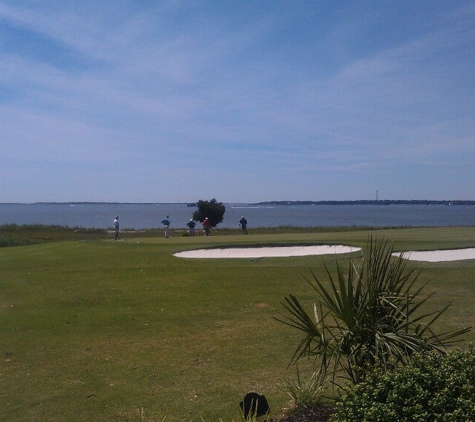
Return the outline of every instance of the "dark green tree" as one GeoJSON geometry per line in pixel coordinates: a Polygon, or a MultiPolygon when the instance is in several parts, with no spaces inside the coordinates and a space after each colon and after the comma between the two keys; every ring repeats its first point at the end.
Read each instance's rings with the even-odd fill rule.
{"type": "Polygon", "coordinates": [[[215,199],[210,200],[212,201],[199,200],[197,203],[197,210],[193,214],[193,220],[202,222],[207,216],[211,227],[215,227],[223,221],[225,211],[225,207],[223,203],[219,202],[215,199]]]}

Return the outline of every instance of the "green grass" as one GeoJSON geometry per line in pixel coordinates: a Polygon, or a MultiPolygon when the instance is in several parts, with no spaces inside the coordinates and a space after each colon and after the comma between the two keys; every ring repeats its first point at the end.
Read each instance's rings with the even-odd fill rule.
{"type": "MultiPolygon", "coordinates": [[[[160,420],[165,414],[168,421],[238,419],[238,404],[248,390],[265,394],[276,418],[288,404],[288,399],[281,385],[284,378],[295,377],[295,368],[288,367],[299,334],[272,319],[283,310],[279,302],[291,292],[309,304],[313,296],[301,277],[311,269],[324,278],[324,262],[334,268],[334,257],[311,257],[213,260],[181,259],[173,257],[175,251],[205,247],[275,244],[345,244],[365,247],[369,229],[297,230],[282,228],[275,231],[269,229],[243,236],[238,232],[218,231],[219,236],[186,238],[176,231],[171,239],[164,239],[160,231],[122,233],[123,240],[114,243],[107,234],[96,240],[87,238],[0,249],[0,420],[117,421],[140,421],[139,409],[144,408],[147,420],[160,420]]],[[[450,301],[452,305],[441,322],[447,328],[474,326],[473,299],[475,295],[475,261],[462,261],[447,263],[411,263],[422,270],[421,280],[428,282],[427,290],[436,292],[431,304],[436,308],[450,301]]],[[[388,236],[398,247],[408,249],[429,249],[475,247],[475,227],[371,230],[371,234],[388,236]]],[[[475,332],[470,332],[466,341],[475,341],[475,332]]]]}

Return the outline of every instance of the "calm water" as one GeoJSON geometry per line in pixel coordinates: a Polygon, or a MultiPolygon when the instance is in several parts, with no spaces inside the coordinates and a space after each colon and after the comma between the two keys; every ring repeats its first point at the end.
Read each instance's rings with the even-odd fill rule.
{"type": "MultiPolygon", "coordinates": [[[[475,206],[465,205],[448,206],[444,205],[299,205],[255,206],[244,204],[225,204],[226,210],[223,223],[217,227],[236,228],[240,218],[243,214],[248,221],[249,227],[273,227],[290,225],[303,227],[324,226],[372,226],[376,227],[393,226],[410,226],[414,227],[431,226],[475,226],[475,206]]],[[[184,204],[4,204],[0,204],[0,225],[13,223],[18,225],[33,224],[59,225],[73,227],[96,228],[111,228],[114,216],[119,214],[122,228],[140,229],[161,227],[160,221],[168,214],[172,222],[172,227],[184,227],[195,209],[184,204]]]]}

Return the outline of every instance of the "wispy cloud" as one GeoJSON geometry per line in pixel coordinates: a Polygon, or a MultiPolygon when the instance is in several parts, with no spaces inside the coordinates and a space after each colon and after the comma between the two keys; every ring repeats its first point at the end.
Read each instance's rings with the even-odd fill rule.
{"type": "MultiPolygon", "coordinates": [[[[459,8],[425,2],[396,5],[364,5],[303,2],[294,6],[271,2],[227,5],[220,2],[114,2],[105,0],[92,2],[59,1],[35,3],[0,1],[0,126],[2,155],[18,166],[36,164],[50,173],[64,171],[64,162],[69,165],[65,178],[64,199],[86,199],[87,194],[106,200],[146,200],[157,195],[157,179],[167,179],[166,200],[177,200],[175,192],[192,197],[198,188],[183,183],[198,174],[206,188],[199,188],[203,196],[221,196],[226,200],[256,200],[270,192],[287,199],[286,188],[296,197],[309,197],[301,184],[328,185],[326,189],[310,191],[344,198],[355,193],[352,178],[369,191],[377,173],[382,183],[389,183],[396,172],[411,172],[416,165],[441,169],[456,166],[469,166],[475,155],[474,129],[475,7],[470,1],[459,8]],[[78,176],[95,188],[77,191],[81,198],[70,198],[69,187],[78,183],[78,176]],[[140,190],[109,190],[112,183],[124,186],[141,185],[140,190]],[[270,180],[280,181],[269,190],[270,180]],[[254,185],[252,196],[246,186],[254,185]]],[[[52,195],[40,180],[0,192],[5,199],[13,201],[32,186],[44,200],[61,200],[60,185],[52,195]]],[[[419,196],[437,197],[442,185],[435,182],[429,192],[425,185],[419,196]]],[[[466,177],[466,169],[460,169],[461,177],[466,177]]],[[[421,175],[416,171],[414,185],[421,175]]]]}

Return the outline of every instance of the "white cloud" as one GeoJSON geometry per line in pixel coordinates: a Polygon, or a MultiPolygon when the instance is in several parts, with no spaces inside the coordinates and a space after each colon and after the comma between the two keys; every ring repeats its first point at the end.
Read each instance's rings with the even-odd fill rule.
{"type": "MultiPolygon", "coordinates": [[[[60,1],[43,3],[0,2],[0,20],[15,28],[43,51],[5,49],[0,67],[0,86],[5,88],[0,100],[2,144],[0,152],[17,160],[72,164],[70,177],[83,166],[93,178],[103,170],[108,179],[97,185],[96,198],[112,179],[131,179],[147,185],[147,178],[165,177],[172,187],[173,179],[190,178],[195,170],[212,186],[218,180],[237,183],[238,176],[251,180],[266,175],[287,180],[283,185],[299,194],[299,185],[292,187],[300,178],[318,179],[359,174],[362,184],[367,174],[381,172],[381,177],[396,168],[409,168],[416,163],[432,167],[469,163],[474,157],[473,53],[473,8],[430,13],[433,21],[405,36],[391,34],[391,21],[387,21],[387,43],[366,36],[378,16],[356,15],[358,7],[329,14],[327,28],[304,21],[318,16],[318,6],[308,2],[306,11],[294,10],[282,15],[282,4],[260,9],[251,15],[244,5],[233,4],[231,17],[218,5],[199,2],[121,3],[105,1],[91,2],[60,1]],[[114,173],[114,163],[131,174],[114,173]]],[[[245,187],[234,190],[244,201],[245,187]]],[[[270,192],[266,183],[263,187],[256,195],[270,192]]],[[[284,196],[284,187],[275,190],[284,196]]],[[[349,191],[341,185],[341,195],[349,191]]]]}

